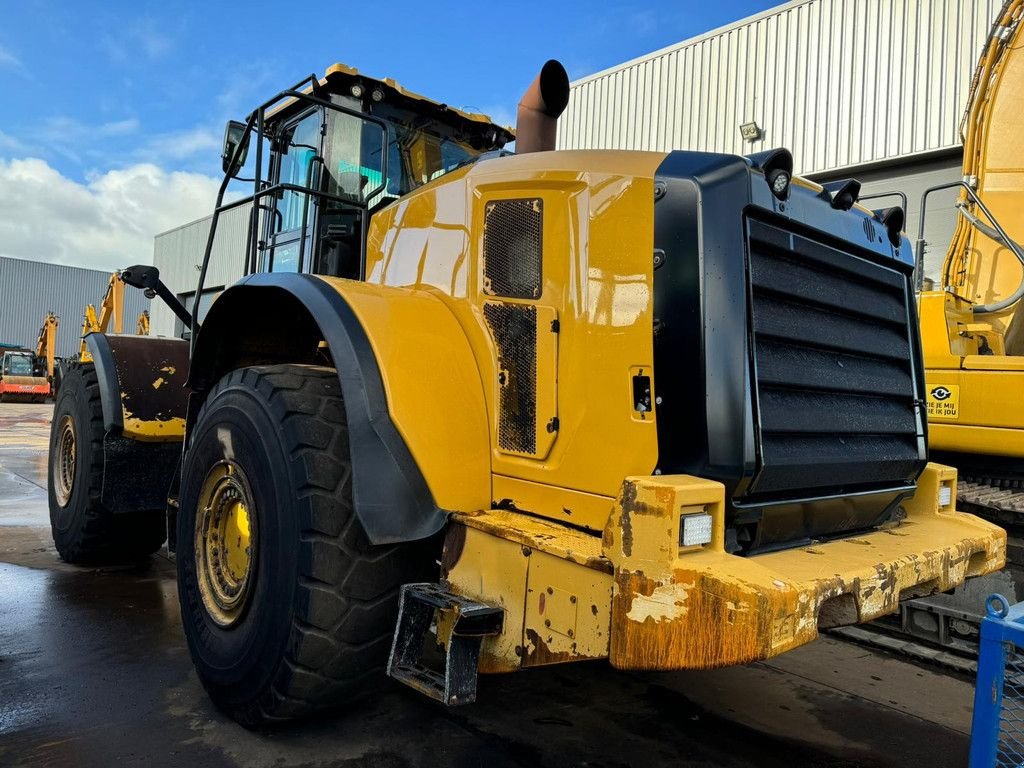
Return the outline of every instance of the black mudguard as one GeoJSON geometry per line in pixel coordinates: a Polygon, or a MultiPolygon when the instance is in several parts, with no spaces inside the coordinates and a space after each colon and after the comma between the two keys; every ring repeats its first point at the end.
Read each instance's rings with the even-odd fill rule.
{"type": "Polygon", "coordinates": [[[213,304],[196,337],[188,386],[192,389],[188,421],[190,428],[209,389],[227,372],[243,365],[292,362],[324,365],[332,362],[337,371],[345,404],[351,449],[353,501],[356,513],[371,543],[382,544],[419,540],[431,536],[443,527],[448,515],[437,507],[424,477],[390,415],[380,369],[365,330],[345,298],[324,281],[308,274],[253,274],[226,290],[213,304]],[[320,339],[327,343],[327,351],[316,347],[320,339]]]}

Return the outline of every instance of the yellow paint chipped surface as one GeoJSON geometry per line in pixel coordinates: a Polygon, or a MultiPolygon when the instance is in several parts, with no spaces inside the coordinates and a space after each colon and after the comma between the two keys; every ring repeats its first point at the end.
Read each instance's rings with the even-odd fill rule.
{"type": "Polygon", "coordinates": [[[752,557],[733,556],[724,551],[723,488],[705,480],[683,476],[628,479],[604,537],[604,551],[615,567],[610,658],[615,667],[641,669],[710,668],[768,658],[815,639],[823,609],[843,619],[838,623],[863,622],[897,610],[901,599],[944,591],[960,585],[966,578],[998,570],[1006,562],[1004,530],[965,513],[939,510],[939,487],[956,481],[955,470],[930,463],[920,478],[915,496],[903,504],[908,517],[901,525],[849,538],[752,557]],[[713,542],[699,551],[678,551],[678,510],[699,503],[706,504],[714,517],[713,542]]]}
{"type": "Polygon", "coordinates": [[[627,617],[631,621],[643,623],[648,620],[659,622],[665,620],[672,620],[683,617],[688,610],[686,603],[690,591],[696,585],[692,582],[687,584],[679,583],[672,583],[656,587],[651,595],[638,594],[633,597],[627,617]]]}

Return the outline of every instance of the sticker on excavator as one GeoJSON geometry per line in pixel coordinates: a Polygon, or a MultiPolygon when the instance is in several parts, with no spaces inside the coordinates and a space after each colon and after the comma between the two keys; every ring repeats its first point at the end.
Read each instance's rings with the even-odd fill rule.
{"type": "Polygon", "coordinates": [[[959,414],[960,386],[952,384],[946,385],[941,384],[929,387],[927,398],[928,419],[957,419],[959,414]]]}

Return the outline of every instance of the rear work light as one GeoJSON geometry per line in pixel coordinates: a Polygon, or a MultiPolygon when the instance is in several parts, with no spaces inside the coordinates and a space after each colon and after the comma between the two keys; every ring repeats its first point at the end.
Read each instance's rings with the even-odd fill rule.
{"type": "Polygon", "coordinates": [[[680,518],[680,546],[685,547],[702,546],[711,542],[712,536],[712,515],[706,512],[682,514],[680,518]]]}
{"type": "Polygon", "coordinates": [[[951,484],[944,482],[940,485],[939,492],[939,508],[945,508],[950,506],[952,502],[952,489],[951,484]]]}

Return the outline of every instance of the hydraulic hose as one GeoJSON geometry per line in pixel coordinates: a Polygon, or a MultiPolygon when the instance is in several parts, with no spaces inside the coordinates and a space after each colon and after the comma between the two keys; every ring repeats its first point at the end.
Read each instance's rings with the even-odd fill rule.
{"type": "MultiPolygon", "coordinates": [[[[983,221],[969,210],[967,202],[957,201],[956,206],[963,217],[982,234],[1010,250],[1024,268],[1024,249],[1017,243],[1009,237],[1005,237],[996,229],[983,221]]],[[[1010,296],[990,304],[973,306],[973,313],[978,314],[987,314],[1001,311],[1011,306],[1024,297],[1024,278],[1015,290],[1010,296]]]]}

